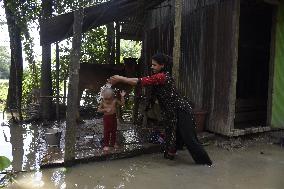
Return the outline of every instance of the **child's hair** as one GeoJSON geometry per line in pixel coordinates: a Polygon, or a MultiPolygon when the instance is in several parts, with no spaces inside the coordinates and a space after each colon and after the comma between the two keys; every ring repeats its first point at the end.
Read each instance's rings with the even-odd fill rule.
{"type": "Polygon", "coordinates": [[[105,88],[102,93],[103,98],[106,94],[107,94],[111,95],[113,98],[114,94],[114,90],[111,88],[105,88]]]}

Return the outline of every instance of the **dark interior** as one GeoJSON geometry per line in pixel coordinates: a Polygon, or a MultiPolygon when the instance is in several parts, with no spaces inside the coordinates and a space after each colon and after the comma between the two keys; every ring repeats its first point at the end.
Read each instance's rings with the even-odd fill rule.
{"type": "Polygon", "coordinates": [[[236,93],[237,98],[236,103],[236,107],[235,128],[242,128],[266,126],[267,114],[268,83],[269,77],[270,46],[272,22],[272,15],[273,7],[270,5],[262,2],[254,1],[244,1],[241,3],[240,20],[238,60],[237,84],[236,93]]]}

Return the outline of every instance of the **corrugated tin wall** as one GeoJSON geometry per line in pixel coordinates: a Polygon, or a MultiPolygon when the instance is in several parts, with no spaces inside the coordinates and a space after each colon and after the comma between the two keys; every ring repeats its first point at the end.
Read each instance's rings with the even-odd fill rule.
{"type": "Polygon", "coordinates": [[[284,128],[284,3],[282,0],[278,10],[277,20],[276,33],[275,54],[274,71],[273,92],[272,97],[272,118],[271,123],[272,127],[283,128],[284,128]]]}
{"type": "Polygon", "coordinates": [[[158,52],[162,52],[172,56],[173,40],[173,36],[174,6],[174,2],[171,0],[162,3],[161,5],[150,11],[149,11],[145,21],[143,42],[142,53],[144,65],[144,75],[149,75],[149,70],[151,63],[151,58],[154,54],[158,52]]]}
{"type": "MultiPolygon", "coordinates": [[[[180,81],[177,85],[183,94],[190,98],[198,109],[203,108],[209,112],[209,120],[207,124],[207,128],[212,131],[224,134],[228,133],[233,125],[233,119],[235,111],[235,86],[236,80],[237,46],[239,0],[184,0],[182,19],[181,54],[180,75],[180,81]]],[[[174,1],[167,1],[160,7],[165,7],[151,12],[146,19],[145,32],[143,47],[144,61],[150,63],[150,59],[153,54],[158,51],[171,55],[173,46],[174,1]]]]}
{"type": "Polygon", "coordinates": [[[228,0],[226,1],[216,1],[207,5],[206,2],[195,4],[199,1],[185,1],[182,25],[182,43],[181,47],[182,49],[180,71],[180,87],[183,93],[191,98],[197,109],[203,108],[209,112],[209,118],[207,124],[207,129],[216,132],[224,134],[228,133],[233,126],[233,121],[235,112],[235,93],[237,55],[239,0],[228,0]]]}

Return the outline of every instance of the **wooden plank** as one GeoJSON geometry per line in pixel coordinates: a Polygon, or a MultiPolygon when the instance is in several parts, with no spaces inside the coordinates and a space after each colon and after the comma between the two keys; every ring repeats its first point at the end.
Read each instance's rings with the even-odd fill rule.
{"type": "Polygon", "coordinates": [[[272,96],[272,103],[271,126],[273,127],[284,128],[284,96],[283,94],[284,88],[284,37],[283,32],[284,34],[284,1],[281,1],[281,3],[278,7],[277,24],[276,30],[275,51],[274,66],[274,70],[272,96]]]}
{"type": "Polygon", "coordinates": [[[180,51],[181,35],[181,23],[182,9],[183,1],[181,0],[175,0],[175,17],[174,34],[174,40],[173,57],[173,76],[175,79],[177,84],[178,82],[179,84],[179,73],[180,61],[180,57],[181,49],[180,51]]]}
{"type": "Polygon", "coordinates": [[[267,125],[271,125],[272,113],[272,100],[273,86],[274,72],[275,54],[276,38],[276,34],[277,20],[278,8],[276,7],[273,8],[272,23],[271,37],[270,52],[269,71],[268,91],[267,108],[267,125]]]}

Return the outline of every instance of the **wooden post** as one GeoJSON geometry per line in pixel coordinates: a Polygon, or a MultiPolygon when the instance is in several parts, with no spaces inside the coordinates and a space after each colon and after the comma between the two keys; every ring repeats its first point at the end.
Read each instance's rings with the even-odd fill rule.
{"type": "MultiPolygon", "coordinates": [[[[40,92],[40,96],[52,96],[52,86],[51,65],[51,45],[49,44],[43,44],[42,47],[42,56],[41,73],[40,92]]],[[[52,102],[52,98],[40,98],[40,109],[41,117],[43,120],[47,120],[51,119],[52,102]]],[[[43,15],[43,19],[46,19],[50,17],[52,13],[52,0],[43,0],[42,3],[43,15]]]]}
{"type": "Polygon", "coordinates": [[[69,78],[68,95],[67,104],[66,125],[65,148],[65,152],[64,161],[66,166],[70,166],[74,164],[75,156],[76,131],[77,126],[76,119],[78,108],[77,104],[78,94],[79,73],[80,65],[81,42],[82,34],[83,14],[83,10],[81,7],[79,10],[75,11],[74,16],[73,32],[73,36],[71,56],[71,63],[69,71],[69,78]]]}
{"type": "Polygon", "coordinates": [[[119,64],[120,62],[120,24],[118,20],[116,23],[116,28],[115,26],[116,32],[116,64],[119,64]]]}
{"type": "MultiPolygon", "coordinates": [[[[68,93],[66,92],[67,89],[66,88],[67,88],[67,76],[64,78],[63,89],[65,91],[63,92],[63,104],[66,105],[66,93],[68,93]]],[[[66,74],[67,75],[67,74],[66,74]]]]}
{"type": "Polygon", "coordinates": [[[60,67],[59,62],[59,47],[57,42],[56,45],[56,117],[58,122],[60,120],[59,109],[59,94],[60,92],[59,89],[60,91],[59,86],[59,65],[60,67]]]}
{"type": "Polygon", "coordinates": [[[114,23],[112,22],[108,24],[107,25],[107,53],[108,59],[107,63],[110,64],[115,64],[115,36],[114,23]]]}
{"type": "Polygon", "coordinates": [[[173,76],[176,81],[177,87],[178,89],[179,87],[179,74],[180,56],[181,52],[180,47],[181,29],[182,8],[183,1],[184,0],[175,0],[175,15],[174,34],[174,38],[173,57],[173,76]]]}

